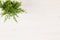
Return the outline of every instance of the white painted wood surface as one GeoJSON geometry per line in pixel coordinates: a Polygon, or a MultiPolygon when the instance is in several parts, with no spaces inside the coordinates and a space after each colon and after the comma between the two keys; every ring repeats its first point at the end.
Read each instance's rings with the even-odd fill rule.
{"type": "MultiPolygon", "coordinates": [[[[19,17],[18,20],[19,23],[16,23],[12,20],[11,19],[9,20],[5,23],[3,22],[3,18],[1,18],[0,23],[0,40],[60,40],[60,0],[21,0],[23,2],[23,6],[22,7],[26,9],[27,13],[28,14],[21,14],[19,15],[20,19],[19,17]]],[[[18,1],[20,0],[18,0],[16,0],[18,1]]]]}

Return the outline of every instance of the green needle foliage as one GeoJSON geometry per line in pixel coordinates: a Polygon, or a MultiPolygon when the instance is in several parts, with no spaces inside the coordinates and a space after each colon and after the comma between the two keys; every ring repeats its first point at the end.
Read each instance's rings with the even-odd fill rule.
{"type": "Polygon", "coordinates": [[[16,17],[18,17],[18,14],[24,12],[25,12],[24,9],[21,8],[21,2],[14,1],[8,0],[6,0],[6,1],[2,3],[1,0],[0,1],[0,9],[1,7],[3,12],[1,16],[5,16],[5,21],[8,19],[10,19],[10,17],[14,17],[13,18],[17,23],[16,17]]]}

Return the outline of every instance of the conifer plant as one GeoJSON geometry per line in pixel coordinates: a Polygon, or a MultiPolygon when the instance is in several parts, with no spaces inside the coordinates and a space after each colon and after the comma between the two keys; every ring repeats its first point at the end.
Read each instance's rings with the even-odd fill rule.
{"type": "Polygon", "coordinates": [[[5,16],[5,20],[4,21],[6,21],[6,20],[11,18],[12,16],[13,18],[17,23],[17,21],[16,17],[17,17],[19,16],[17,15],[23,12],[25,12],[25,10],[21,8],[21,2],[15,1],[7,0],[4,2],[3,2],[0,0],[0,8],[2,8],[2,12],[1,15],[2,17],[5,16]]]}

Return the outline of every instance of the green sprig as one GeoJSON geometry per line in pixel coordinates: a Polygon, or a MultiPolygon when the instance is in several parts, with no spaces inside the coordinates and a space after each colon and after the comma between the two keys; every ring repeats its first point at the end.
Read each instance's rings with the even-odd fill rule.
{"type": "Polygon", "coordinates": [[[8,0],[7,0],[2,4],[1,0],[0,1],[0,8],[2,8],[3,12],[1,16],[5,16],[5,21],[8,19],[10,19],[10,17],[14,17],[13,18],[17,23],[16,17],[18,17],[18,14],[24,12],[25,12],[25,10],[21,8],[21,2],[14,1],[8,0]]]}

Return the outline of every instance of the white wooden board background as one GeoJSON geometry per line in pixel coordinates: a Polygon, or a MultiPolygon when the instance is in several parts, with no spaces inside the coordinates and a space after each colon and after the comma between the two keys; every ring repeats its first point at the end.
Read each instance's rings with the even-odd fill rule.
{"type": "MultiPolygon", "coordinates": [[[[19,17],[18,20],[19,23],[16,23],[12,20],[11,19],[9,20],[5,23],[3,21],[4,18],[0,18],[0,40],[60,40],[60,0],[20,0],[24,3],[23,4],[22,7],[26,9],[27,13],[28,14],[21,14],[19,15],[20,19],[19,17]]],[[[19,0],[17,0],[17,1],[21,1],[19,0]]]]}

